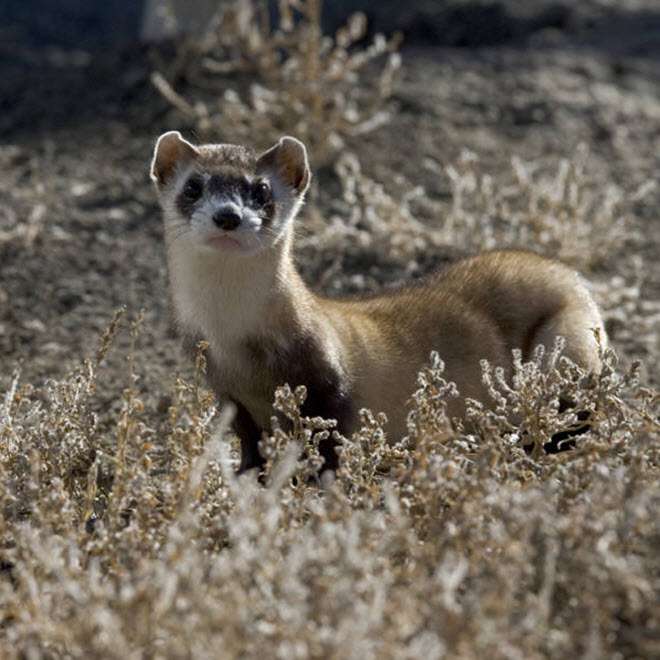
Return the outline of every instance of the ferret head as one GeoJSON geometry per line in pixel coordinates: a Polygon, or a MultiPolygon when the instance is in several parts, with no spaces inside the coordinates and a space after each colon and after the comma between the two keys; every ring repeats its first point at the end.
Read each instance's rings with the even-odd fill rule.
{"type": "Polygon", "coordinates": [[[275,245],[286,233],[301,204],[310,179],[306,149],[300,141],[292,137],[284,137],[273,147],[260,155],[245,147],[226,144],[194,145],[183,139],[178,131],[164,133],[157,141],[151,167],[151,178],[155,183],[164,213],[168,241],[186,240],[200,250],[252,254],[275,245]]]}

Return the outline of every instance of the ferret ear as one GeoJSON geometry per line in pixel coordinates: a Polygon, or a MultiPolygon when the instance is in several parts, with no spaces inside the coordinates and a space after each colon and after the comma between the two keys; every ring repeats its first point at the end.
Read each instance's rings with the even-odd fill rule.
{"type": "Polygon", "coordinates": [[[302,195],[308,187],[311,178],[306,149],[303,143],[295,138],[287,136],[280,139],[277,144],[260,156],[257,163],[257,171],[269,170],[280,176],[283,180],[291,186],[298,195],[302,195]]]}
{"type": "Polygon", "coordinates": [[[165,133],[158,138],[155,147],[151,167],[151,177],[154,182],[161,186],[167,184],[176,170],[178,165],[189,161],[193,159],[196,153],[195,147],[184,139],[178,131],[171,131],[165,133]]]}

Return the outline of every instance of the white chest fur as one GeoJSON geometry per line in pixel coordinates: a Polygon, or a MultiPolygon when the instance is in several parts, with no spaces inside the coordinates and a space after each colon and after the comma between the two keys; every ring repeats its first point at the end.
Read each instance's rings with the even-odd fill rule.
{"type": "Polygon", "coordinates": [[[211,350],[215,358],[224,362],[230,358],[237,343],[248,336],[262,333],[268,326],[267,312],[277,291],[276,268],[262,256],[258,258],[214,252],[204,253],[181,240],[179,245],[169,247],[168,256],[173,303],[178,321],[184,329],[203,336],[211,345],[211,350]]]}

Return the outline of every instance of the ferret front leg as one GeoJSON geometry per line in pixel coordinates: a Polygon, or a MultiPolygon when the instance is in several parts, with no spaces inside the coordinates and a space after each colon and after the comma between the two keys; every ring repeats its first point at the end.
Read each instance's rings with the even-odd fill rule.
{"type": "Polygon", "coordinates": [[[236,414],[233,423],[234,430],[240,439],[241,447],[241,462],[238,470],[238,474],[254,468],[261,470],[265,462],[258,449],[258,444],[261,438],[262,430],[254,421],[252,417],[245,407],[236,401],[232,401],[236,407],[236,414]]]}
{"type": "MultiPolygon", "coordinates": [[[[328,419],[335,419],[337,423],[337,429],[341,435],[347,435],[354,426],[355,416],[355,411],[349,397],[333,386],[320,388],[316,387],[308,388],[306,401],[302,408],[302,412],[308,416],[318,416],[328,419]]],[[[319,444],[319,452],[324,459],[324,464],[322,470],[330,469],[336,472],[339,462],[336,448],[339,444],[331,436],[319,444]]]]}

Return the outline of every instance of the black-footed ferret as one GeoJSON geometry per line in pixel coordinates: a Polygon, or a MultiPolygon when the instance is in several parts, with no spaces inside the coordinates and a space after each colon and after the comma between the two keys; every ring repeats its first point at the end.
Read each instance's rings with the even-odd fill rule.
{"type": "MultiPolygon", "coordinates": [[[[538,344],[551,345],[558,334],[566,338],[565,354],[587,371],[600,371],[599,343],[594,330],[606,341],[602,320],[595,302],[574,271],[557,262],[523,251],[493,251],[462,260],[416,283],[385,294],[350,300],[326,299],[311,292],[298,274],[292,259],[293,223],[311,178],[305,146],[295,138],[285,137],[261,155],[245,147],[226,144],[192,145],[176,131],[163,134],[156,143],[151,170],[163,211],[172,300],[178,328],[193,347],[199,338],[209,342],[207,378],[218,396],[236,404],[235,429],[241,440],[241,471],[263,465],[257,444],[270,423],[274,390],[283,383],[308,387],[304,413],[336,419],[340,433],[349,435],[357,426],[359,408],[387,412],[389,437],[398,438],[406,431],[406,401],[414,389],[416,375],[435,349],[445,362],[447,378],[456,382],[461,395],[488,401],[482,381],[480,358],[497,365],[511,365],[511,349],[520,348],[527,359],[538,344]]],[[[337,455],[330,440],[321,450],[328,468],[337,467],[337,455]]],[[[462,415],[462,399],[448,401],[449,415],[462,415]]]]}

